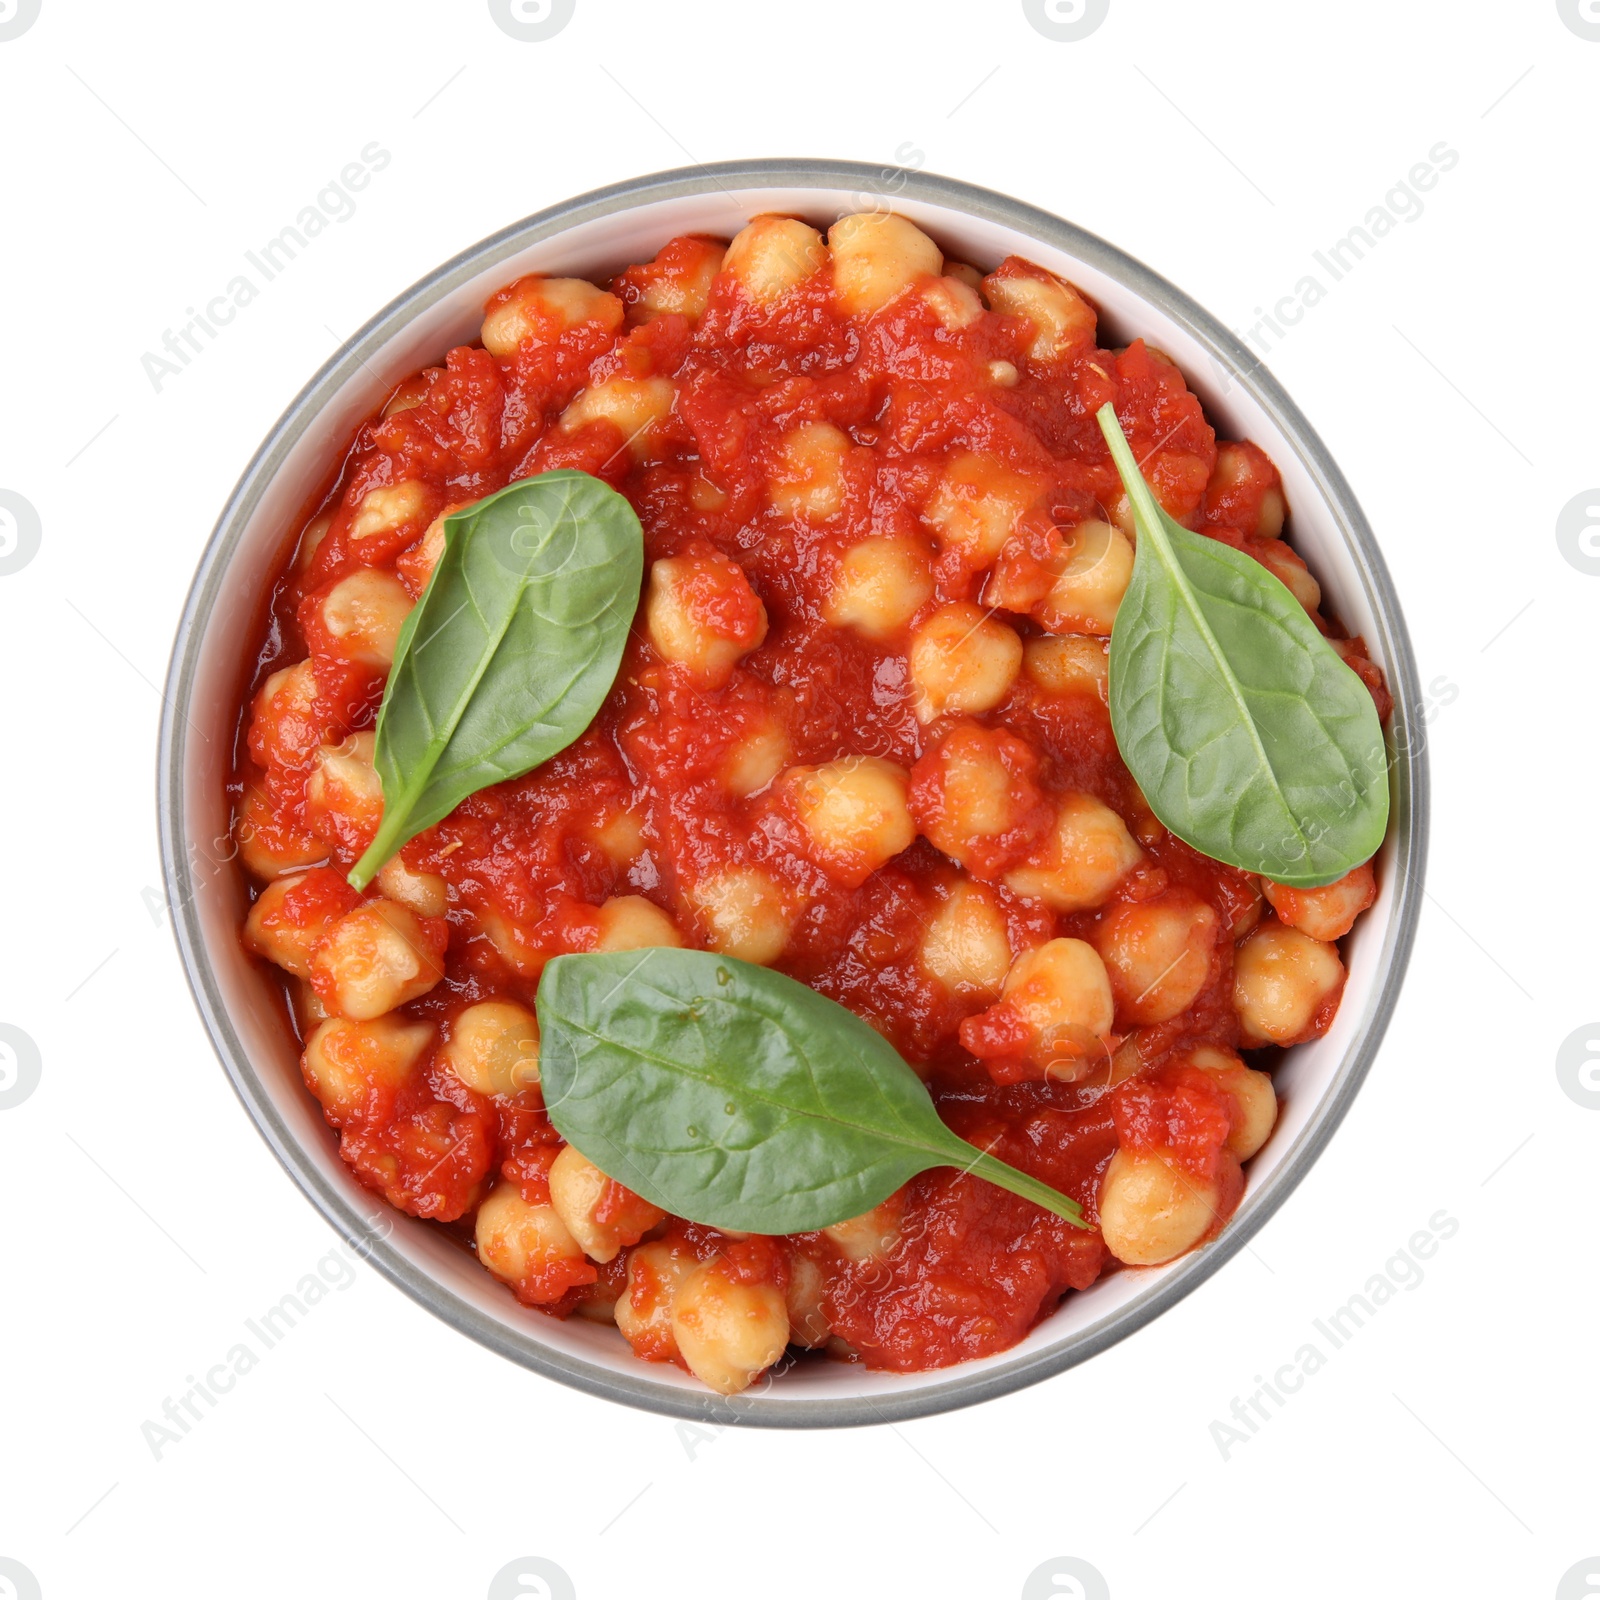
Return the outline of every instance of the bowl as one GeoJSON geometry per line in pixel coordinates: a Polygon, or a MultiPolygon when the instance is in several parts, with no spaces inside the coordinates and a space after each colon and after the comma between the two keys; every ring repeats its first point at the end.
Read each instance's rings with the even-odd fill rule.
{"type": "Polygon", "coordinates": [[[1344,1116],[1371,1063],[1396,1000],[1418,917],[1425,846],[1427,777],[1417,673],[1397,597],[1372,534],[1350,487],[1303,415],[1239,340],[1179,290],[1126,254],[1068,222],[1003,195],[937,176],[834,161],[762,160],[691,167],[643,177],[577,197],[518,222],[441,266],[382,310],[333,357],[291,403],[246,467],[203,553],[180,623],[166,687],[159,757],[159,811],[165,882],[183,965],[209,1036],[243,1104],[283,1166],[338,1232],[406,1293],[462,1333],[527,1368],[593,1394],[675,1417],[776,1427],[842,1426],[901,1420],[967,1405],[1021,1388],[1083,1361],[1131,1334],[1193,1290],[1250,1240],[1301,1180],[1344,1116]],[[1390,735],[1392,819],[1380,860],[1380,897],[1346,941],[1348,984],[1334,1025],[1323,1039],[1289,1050],[1275,1074],[1284,1107],[1271,1139],[1250,1164],[1241,1206],[1217,1240],[1165,1267],[1122,1270],[1068,1299],[1013,1349],[955,1367],[904,1376],[841,1363],[803,1362],[734,1399],[720,1398],[674,1367],[638,1361],[612,1328],[528,1311],[437,1227],[391,1210],[354,1180],[304,1083],[273,980],[245,954],[238,934],[248,895],[232,860],[224,788],[244,670],[240,641],[251,637],[289,530],[359,424],[403,377],[477,336],[484,301],[497,287],[528,271],[602,278],[689,231],[729,236],[757,212],[789,212],[824,228],[840,214],[889,207],[923,227],[950,255],[989,268],[1014,251],[1065,277],[1096,302],[1113,344],[1144,336],[1176,359],[1222,434],[1256,440],[1278,464],[1293,513],[1292,535],[1342,621],[1366,639],[1396,698],[1390,735]]]}

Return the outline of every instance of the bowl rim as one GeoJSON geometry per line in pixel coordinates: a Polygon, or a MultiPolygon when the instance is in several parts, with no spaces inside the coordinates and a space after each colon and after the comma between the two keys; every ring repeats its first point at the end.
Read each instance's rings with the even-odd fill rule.
{"type": "Polygon", "coordinates": [[[385,306],[324,363],[274,423],[233,489],[203,550],[178,625],[164,689],[157,763],[157,805],[164,886],[182,967],[206,1031],[237,1095],[269,1148],[323,1217],[391,1282],[444,1322],[511,1361],[596,1397],[701,1423],[806,1428],[890,1423],[960,1408],[1012,1392],[1077,1365],[1124,1339],[1183,1299],[1244,1248],[1301,1182],[1343,1120],[1368,1072],[1397,1001],[1420,915],[1428,829],[1428,768],[1418,673],[1397,593],[1371,529],[1347,481],[1309,422],[1254,352],[1185,293],[1118,247],[1043,209],[970,183],[927,172],[833,159],[769,158],[719,162],[660,171],[580,194],[506,226],[428,273],[385,306]],[[1181,326],[1268,416],[1295,451],[1328,506],[1373,609],[1386,653],[1393,696],[1390,834],[1397,885],[1379,976],[1365,1016],[1297,1142],[1213,1242],[1178,1262],[1156,1286],[1059,1345],[1008,1360],[1008,1352],[951,1367],[948,1378],[896,1393],[772,1402],[756,1391],[732,1398],[668,1387],[648,1374],[622,1374],[516,1334],[461,1298],[394,1247],[385,1216],[376,1223],[325,1179],[287,1127],[231,1022],[200,924],[185,808],[188,717],[206,627],[254,509],[294,443],[316,423],[326,403],[412,316],[500,261],[573,227],[656,202],[733,188],[879,192],[892,179],[894,197],[937,205],[1010,228],[1067,252],[1107,275],[1181,326]]]}

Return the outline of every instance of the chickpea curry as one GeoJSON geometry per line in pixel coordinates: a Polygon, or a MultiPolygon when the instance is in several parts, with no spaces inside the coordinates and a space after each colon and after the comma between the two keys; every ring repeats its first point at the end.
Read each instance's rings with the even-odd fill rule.
{"type": "Polygon", "coordinates": [[[613,1324],[642,1360],[676,1363],[725,1395],[743,1390],[790,1349],[906,1372],[1000,1352],[1105,1272],[1171,1261],[1219,1233],[1277,1116],[1274,1056],[1327,1030],[1345,984],[1339,941],[1377,895],[1370,862],[1318,887],[1294,887],[1206,856],[1163,826],[1118,751],[1108,693],[1108,643],[1146,535],[1095,418],[1109,404],[1162,512],[1273,574],[1388,716],[1383,674],[1322,610],[1318,582],[1288,543],[1280,474],[1253,443],[1219,442],[1179,369],[1152,346],[1100,347],[1096,310],[1067,283],[1015,256],[983,275],[897,215],[845,216],[824,235],[792,217],[758,216],[730,242],[686,235],[609,282],[524,276],[490,299],[480,339],[406,381],[361,429],[322,508],[297,534],[260,636],[234,786],[235,839],[256,887],[243,938],[281,973],[308,1084],[357,1179],[399,1209],[451,1229],[527,1308],[613,1324]],[[563,1141],[541,1096],[539,982],[558,956],[655,948],[700,950],[788,975],[868,1023],[919,1077],[947,1129],[1077,1203],[1084,1226],[952,1165],[923,1171],[866,1212],[802,1234],[747,1233],[672,1216],[563,1141]],[[561,469],[598,479],[627,499],[643,532],[644,591],[610,691],[579,735],[523,776],[480,788],[390,856],[363,891],[348,880],[384,820],[373,730],[405,624],[446,552],[446,519],[510,484],[561,469]]]}

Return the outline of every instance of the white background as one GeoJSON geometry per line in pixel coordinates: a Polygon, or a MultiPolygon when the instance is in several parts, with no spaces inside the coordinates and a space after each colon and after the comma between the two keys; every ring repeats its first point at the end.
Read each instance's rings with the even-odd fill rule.
{"type": "Polygon", "coordinates": [[[1111,1596],[1580,1595],[1562,1574],[1600,1550],[1593,1457],[1597,1111],[1557,1082],[1557,1047],[1594,1016],[1596,576],[1562,558],[1554,531],[1561,508],[1599,479],[1595,106],[1600,54],[1548,1],[1454,3],[1125,0],[1081,43],[1046,40],[1014,0],[903,5],[578,0],[572,23],[546,43],[514,43],[484,5],[131,6],[46,0],[33,27],[0,45],[0,146],[4,152],[0,484],[37,507],[43,542],[26,568],[0,576],[0,831],[5,848],[0,1020],[37,1042],[41,1084],[0,1118],[0,1556],[27,1567],[43,1596],[480,1596],[514,1557],[557,1562],[579,1597],[1092,1594],[1033,1570],[1059,1556],[1092,1563],[1111,1596]],[[1405,995],[1371,1078],[1329,1152],[1250,1249],[1154,1326],[1076,1371],[978,1410],[855,1433],[709,1436],[557,1388],[456,1336],[363,1266],[158,1462],[140,1428],[336,1242],[272,1159],[234,1098],[193,1014],[160,900],[152,785],[159,691],[176,616],[211,524],[242,464],[303,380],[381,303],[480,236],[569,194],[669,165],[751,155],[824,155],[923,166],[1016,194],[1122,244],[1243,330],[1442,140],[1461,161],[1269,358],[1348,473],[1389,556],[1429,690],[1435,799],[1428,901],[1405,995]],[[331,227],[158,394],[140,362],[373,139],[393,153],[348,220],[331,227]],[[1225,1461],[1210,1428],[1442,1209],[1460,1230],[1288,1404],[1225,1461]]]}

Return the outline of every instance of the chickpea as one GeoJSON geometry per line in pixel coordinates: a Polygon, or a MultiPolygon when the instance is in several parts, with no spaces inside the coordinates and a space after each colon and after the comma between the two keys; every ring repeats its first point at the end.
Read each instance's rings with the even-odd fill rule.
{"type": "Polygon", "coordinates": [[[719,953],[760,965],[770,964],[781,954],[789,939],[793,918],[781,886],[767,873],[758,867],[731,867],[700,881],[688,893],[705,926],[709,946],[719,953]]]}
{"type": "Polygon", "coordinates": [[[479,1206],[475,1221],[475,1239],[479,1260],[491,1274],[518,1289],[531,1288],[549,1269],[583,1261],[583,1253],[552,1206],[528,1204],[514,1183],[503,1181],[479,1206]]]}
{"type": "Polygon", "coordinates": [[[780,781],[789,805],[807,837],[813,859],[830,876],[852,888],[912,843],[916,834],[907,803],[908,773],[893,763],[874,757],[848,757],[820,766],[791,768],[780,781]]]}
{"type": "Polygon", "coordinates": [[[880,1261],[891,1255],[900,1242],[905,1210],[904,1191],[897,1191],[877,1206],[862,1214],[822,1229],[823,1233],[847,1260],[853,1262],[880,1261]]]}
{"type": "Polygon", "coordinates": [[[1259,541],[1250,550],[1257,560],[1278,578],[1308,613],[1317,613],[1321,602],[1321,591],[1319,583],[1296,553],[1280,541],[1259,541]]]}
{"type": "Polygon", "coordinates": [[[377,670],[387,671],[392,665],[401,628],[413,607],[412,597],[398,577],[387,571],[365,567],[339,580],[320,603],[320,620],[330,639],[347,659],[377,670]]]}
{"type": "Polygon", "coordinates": [[[599,939],[598,950],[617,951],[656,947],[682,948],[683,940],[673,920],[667,913],[643,896],[630,895],[610,898],[598,909],[599,939]]]}
{"type": "Polygon", "coordinates": [[[1346,975],[1336,947],[1268,918],[1238,946],[1235,959],[1233,1003],[1239,1018],[1243,1041],[1247,1046],[1296,1043],[1317,1035],[1319,1010],[1341,990],[1346,975]]]}
{"type": "Polygon", "coordinates": [[[1022,665],[1023,645],[1015,630],[968,602],[958,602],[941,607],[916,629],[909,648],[914,710],[924,724],[950,712],[981,712],[994,708],[1009,691],[1022,665]]]}
{"type": "Polygon", "coordinates": [[[247,915],[243,939],[249,949],[302,979],[310,975],[312,954],[327,932],[354,904],[358,896],[339,875],[323,869],[276,880],[266,885],[247,915]]]}
{"type": "Polygon", "coordinates": [[[630,309],[630,320],[645,324],[667,314],[681,315],[692,322],[698,320],[705,311],[716,276],[722,267],[727,248],[721,242],[706,238],[686,237],[675,240],[657,256],[654,266],[662,269],[651,274],[630,309]]]}
{"type": "Polygon", "coordinates": [[[435,873],[414,871],[398,856],[394,856],[380,869],[377,880],[379,889],[386,898],[407,906],[423,917],[443,917],[448,909],[448,888],[445,878],[435,873]]]}
{"type": "Polygon", "coordinates": [[[358,1020],[374,1019],[426,993],[443,976],[442,947],[410,909],[385,899],[364,902],[334,923],[311,957],[311,978],[320,997],[341,1016],[358,1020]]]}
{"type": "Polygon", "coordinates": [[[983,274],[972,264],[947,260],[944,265],[944,272],[946,276],[977,291],[981,286],[983,274]]]}
{"type": "Polygon", "coordinates": [[[1298,889],[1263,880],[1262,887],[1265,896],[1285,925],[1299,930],[1322,942],[1331,942],[1347,934],[1360,914],[1375,902],[1376,884],[1372,866],[1368,861],[1333,883],[1319,888],[1298,889]]]}
{"type": "Polygon", "coordinates": [[[1014,388],[1019,380],[1019,373],[1014,363],[1003,360],[993,360],[986,363],[985,370],[990,380],[998,388],[1014,388]]]}
{"type": "Polygon", "coordinates": [[[1112,992],[1104,964],[1092,946],[1076,938],[1056,938],[1017,957],[1002,987],[1002,1004],[1009,1006],[1032,1034],[1026,1053],[1036,1064],[1071,1079],[1086,1058],[1095,1056],[1104,1037],[1111,1032],[1114,1016],[1112,992]]]}
{"type": "Polygon", "coordinates": [[[420,598],[445,550],[446,542],[445,525],[448,517],[458,508],[448,507],[431,521],[421,538],[401,553],[396,562],[397,573],[412,598],[420,598]]]}
{"type": "Polygon", "coordinates": [[[670,1360],[678,1353],[672,1327],[672,1308],[679,1288],[697,1265],[695,1259],[664,1242],[643,1243],[628,1254],[627,1286],[615,1305],[615,1324],[640,1358],[659,1361],[670,1360]]]}
{"type": "Polygon", "coordinates": [[[375,736],[369,731],[348,736],[339,746],[322,745],[306,786],[306,813],[308,822],[324,839],[350,847],[365,844],[376,832],[382,818],[383,800],[381,781],[374,768],[375,736]]]}
{"type": "Polygon", "coordinates": [[[1059,572],[1045,597],[1032,611],[1037,620],[1051,632],[1109,636],[1119,607],[1131,578],[1134,561],[1133,545],[1122,532],[1104,521],[1092,518],[1071,530],[1059,572]]]}
{"type": "Polygon", "coordinates": [[[1259,539],[1281,537],[1287,512],[1279,475],[1268,457],[1255,445],[1244,442],[1219,443],[1214,466],[1205,490],[1204,504],[1209,515],[1259,539]]]}
{"type": "Polygon", "coordinates": [[[1239,896],[1231,908],[1228,933],[1236,944],[1254,930],[1261,920],[1265,903],[1261,888],[1262,879],[1248,873],[1239,887],[1239,896]]]}
{"type": "Polygon", "coordinates": [[[493,909],[477,907],[474,918],[478,932],[487,939],[498,955],[519,978],[532,982],[536,982],[546,963],[558,951],[538,943],[528,928],[493,909]]]}
{"type": "Polygon", "coordinates": [[[789,1311],[782,1292],[772,1283],[743,1283],[733,1278],[721,1262],[714,1260],[698,1266],[686,1276],[674,1297],[671,1324],[676,1344],[690,1371],[710,1388],[725,1396],[740,1392],[784,1353],[789,1337],[789,1311]]]}
{"type": "Polygon", "coordinates": [[[796,1251],[791,1254],[789,1276],[785,1297],[789,1320],[789,1342],[807,1348],[821,1348],[832,1334],[825,1304],[827,1281],[822,1267],[809,1257],[796,1251]]]}
{"type": "Polygon", "coordinates": [[[296,824],[282,821],[261,787],[252,784],[246,787],[241,797],[233,831],[244,865],[258,879],[269,880],[324,863],[328,854],[326,845],[320,838],[296,824]]]}
{"type": "Polygon", "coordinates": [[[427,504],[426,490],[420,482],[408,480],[396,484],[372,489],[363,498],[350,525],[349,538],[355,544],[392,533],[424,514],[427,504]]]}
{"type": "Polygon", "coordinates": [[[722,780],[729,793],[738,798],[745,798],[763,789],[775,779],[792,759],[792,749],[786,728],[775,716],[763,716],[730,749],[721,769],[722,780]]]}
{"type": "Polygon", "coordinates": [[[482,343],[492,356],[509,358],[521,343],[534,336],[553,341],[562,332],[581,323],[593,323],[601,333],[614,333],[625,319],[622,301],[583,280],[531,276],[522,278],[494,297],[482,326],[482,343]]]}
{"type": "Polygon", "coordinates": [[[713,512],[721,510],[727,505],[730,496],[707,475],[703,465],[694,474],[689,483],[689,502],[694,510],[702,512],[713,512]]]}
{"type": "Polygon", "coordinates": [[[1096,696],[1103,704],[1108,701],[1108,659],[1106,645],[1101,639],[1068,634],[1029,639],[1025,644],[1023,670],[1040,688],[1053,695],[1080,693],[1096,696]]]}
{"type": "Polygon", "coordinates": [[[420,407],[426,398],[431,384],[429,373],[425,372],[403,381],[390,396],[381,409],[381,416],[385,418],[420,407]]]}
{"type": "Polygon", "coordinates": [[[319,716],[317,703],[319,690],[312,661],[308,659],[271,673],[258,691],[252,711],[250,743],[264,766],[273,762],[296,765],[320,743],[325,725],[319,716]]]}
{"type": "Polygon", "coordinates": [[[978,321],[984,315],[984,307],[976,288],[952,275],[947,275],[930,281],[922,290],[922,297],[942,326],[950,332],[958,332],[978,321]]]}
{"type": "Polygon", "coordinates": [[[578,1320],[608,1326],[615,1326],[615,1306],[620,1294],[616,1286],[601,1276],[595,1283],[578,1287],[573,1306],[573,1316],[578,1320]]]}
{"type": "Polygon", "coordinates": [[[894,536],[881,536],[864,539],[844,553],[824,610],[825,619],[836,627],[850,628],[870,640],[881,641],[897,635],[933,594],[934,586],[929,555],[916,541],[894,536]]]}
{"type": "Polygon", "coordinates": [[[635,1244],[645,1232],[663,1220],[667,1213],[617,1184],[625,1204],[606,1208],[606,1221],[597,1216],[612,1180],[574,1147],[568,1144],[555,1159],[549,1174],[551,1204],[567,1229],[590,1259],[603,1265],[613,1260],[624,1246],[635,1244]]]}
{"type": "Polygon", "coordinates": [[[1231,1051],[1205,1046],[1191,1049],[1184,1058],[1189,1064],[1213,1074],[1235,1101],[1238,1114],[1227,1142],[1227,1149],[1242,1162],[1254,1156],[1268,1139],[1276,1122],[1277,1100],[1270,1074],[1249,1068],[1231,1051]]]}
{"type": "Polygon", "coordinates": [[[635,462],[649,461],[657,454],[655,437],[674,409],[676,393],[673,383],[665,377],[634,378],[617,375],[581,392],[567,407],[560,418],[561,431],[570,434],[591,422],[604,421],[615,427],[635,462]]]}
{"type": "Polygon", "coordinates": [[[620,872],[639,859],[646,848],[642,821],[634,812],[620,809],[594,829],[593,837],[612,865],[620,872]]]}
{"type": "Polygon", "coordinates": [[[293,987],[292,1004],[298,1028],[303,1037],[319,1025],[330,1019],[332,1014],[317,995],[309,982],[302,978],[297,981],[293,987]]]}
{"type": "Polygon", "coordinates": [[[1256,521],[1255,533],[1258,538],[1281,538],[1286,518],[1286,506],[1281,488],[1273,487],[1262,496],[1261,508],[1256,521]]]}
{"type": "Polygon", "coordinates": [[[952,994],[990,999],[999,993],[1012,961],[1006,922],[995,893],[981,885],[964,881],[956,886],[930,923],[921,948],[921,964],[952,994]]]}
{"type": "Polygon", "coordinates": [[[427,1024],[411,1023],[390,1015],[362,1021],[337,1016],[321,1023],[309,1037],[301,1062],[306,1083],[336,1126],[361,1110],[373,1092],[390,1095],[408,1081],[433,1039],[433,1029],[427,1024]]]}
{"type": "Polygon", "coordinates": [[[929,754],[933,759],[925,769],[939,778],[937,818],[930,814],[924,824],[930,838],[943,852],[961,861],[966,840],[991,838],[1015,826],[1019,806],[1013,772],[1025,762],[1031,769],[1032,755],[1023,744],[1021,761],[1007,762],[1012,736],[971,723],[959,723],[929,754]]]}
{"type": "Polygon", "coordinates": [[[469,1088],[482,1095],[512,1096],[540,1083],[539,1053],[540,1035],[536,1014],[523,1005],[508,1001],[484,1001],[467,1007],[453,1020],[449,1040],[440,1048],[439,1059],[469,1088]]]}
{"type": "Polygon", "coordinates": [[[992,456],[959,451],[947,461],[938,483],[923,512],[923,519],[933,528],[942,548],[958,550],[965,564],[974,571],[990,566],[1017,528],[1020,518],[1037,504],[1049,485],[1041,478],[1016,472],[992,456]]]}
{"type": "Polygon", "coordinates": [[[768,306],[822,269],[828,262],[828,251],[819,232],[796,219],[764,215],[756,218],[733,237],[723,262],[723,270],[728,272],[752,300],[768,306]]]}
{"type": "Polygon", "coordinates": [[[311,568],[333,521],[333,513],[324,513],[311,520],[302,533],[295,559],[296,569],[303,573],[311,568]]]}
{"type": "Polygon", "coordinates": [[[1044,847],[1023,866],[1008,872],[1003,881],[1016,895],[1038,899],[1061,912],[1094,909],[1106,901],[1117,884],[1144,856],[1120,817],[1092,795],[1076,793],[1063,796],[1058,807],[1056,823],[1044,847]]]}
{"type": "Polygon", "coordinates": [[[862,213],[840,218],[828,232],[828,245],[833,258],[835,297],[848,315],[868,316],[882,309],[920,278],[942,272],[942,254],[930,238],[906,219],[887,213],[862,213]]]}
{"type": "Polygon", "coordinates": [[[1034,329],[1026,354],[1038,362],[1052,362],[1093,344],[1097,319],[1093,308],[1070,286],[1038,269],[1003,270],[984,279],[982,286],[990,308],[1000,314],[1027,319],[1034,329]]]}
{"type": "Polygon", "coordinates": [[[705,688],[718,688],[728,681],[739,658],[762,643],[767,631],[766,611],[741,568],[730,559],[710,551],[654,561],[644,609],[650,643],[663,659],[682,667],[705,688]]]}
{"type": "Polygon", "coordinates": [[[1221,1203],[1220,1190],[1188,1175],[1158,1155],[1118,1149],[1113,1156],[1101,1180],[1099,1199],[1100,1227],[1107,1248],[1118,1261],[1135,1266],[1152,1266],[1167,1263],[1198,1245],[1212,1227],[1221,1203]]]}
{"type": "Polygon", "coordinates": [[[939,850],[978,876],[993,877],[997,862],[1007,859],[998,841],[1041,810],[1042,797],[1034,779],[1038,761],[1030,748],[1015,736],[968,722],[959,722],[919,760],[913,772],[911,803],[913,816],[925,837],[939,850]]]}
{"type": "Polygon", "coordinates": [[[849,436],[827,422],[808,422],[788,432],[781,442],[779,463],[769,487],[772,503],[782,515],[819,521],[835,516],[843,505],[845,490],[843,463],[852,446],[849,436]]]}
{"type": "Polygon", "coordinates": [[[1188,1009],[1206,983],[1219,924],[1215,910],[1198,896],[1175,888],[1155,900],[1122,904],[1108,913],[1096,932],[1095,941],[1108,973],[1120,1023],[1151,1024],[1170,1020],[1188,1009]]]}

